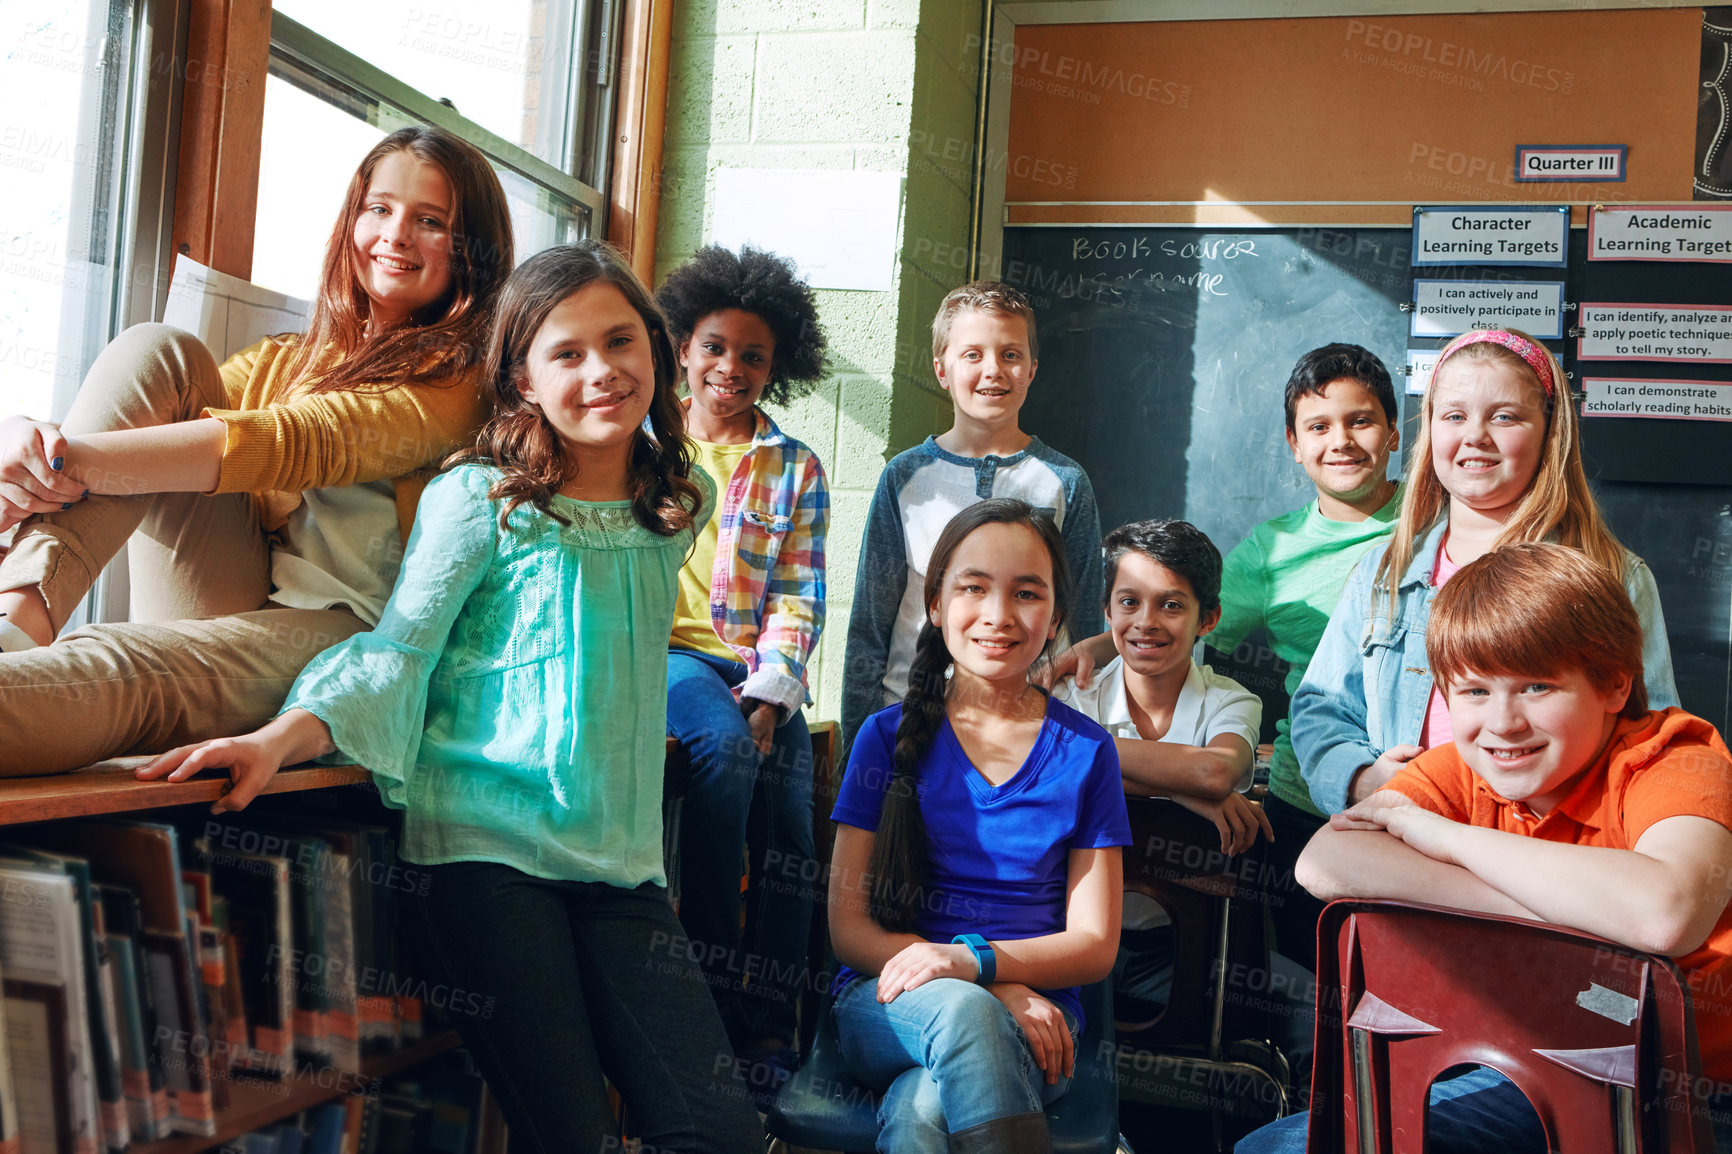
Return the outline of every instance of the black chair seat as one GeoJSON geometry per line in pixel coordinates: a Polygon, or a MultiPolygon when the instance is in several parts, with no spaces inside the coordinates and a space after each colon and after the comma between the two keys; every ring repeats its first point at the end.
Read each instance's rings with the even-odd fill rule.
{"type": "MultiPolygon", "coordinates": [[[[768,1133],[793,1145],[854,1152],[873,1151],[878,1129],[876,1117],[877,1095],[853,1079],[844,1063],[826,999],[808,1060],[781,1090],[767,1115],[768,1133]]],[[[1110,984],[1105,981],[1083,988],[1081,998],[1086,1020],[1076,1056],[1074,1077],[1067,1093],[1046,1109],[1055,1154],[1115,1154],[1119,1147],[1115,1049],[1110,984]]]]}

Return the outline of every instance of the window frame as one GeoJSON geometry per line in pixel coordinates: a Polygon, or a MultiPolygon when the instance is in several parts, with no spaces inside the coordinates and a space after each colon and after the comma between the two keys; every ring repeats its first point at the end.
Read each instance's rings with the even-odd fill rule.
{"type": "MultiPolygon", "coordinates": [[[[607,200],[601,190],[468,119],[457,111],[328,40],[288,16],[272,10],[270,34],[270,73],[354,114],[371,105],[383,106],[413,120],[451,131],[479,149],[491,161],[585,211],[579,232],[590,237],[606,233],[607,200]]],[[[573,141],[581,138],[584,127],[575,120],[582,110],[576,101],[567,101],[564,134],[566,155],[574,153],[573,141]]],[[[590,5],[579,0],[577,12],[587,12],[590,5]]],[[[617,77],[617,61],[607,71],[617,77]]],[[[607,41],[617,48],[617,36],[607,41]]]]}
{"type": "MultiPolygon", "coordinates": [[[[84,318],[75,353],[81,366],[78,382],[65,391],[57,386],[50,403],[55,420],[69,408],[91,361],[127,327],[160,319],[167,298],[175,252],[173,232],[181,121],[183,116],[191,0],[107,0],[108,32],[103,45],[104,67],[103,128],[109,142],[99,147],[95,194],[84,207],[81,258],[108,271],[102,310],[84,318]]],[[[123,553],[98,576],[66,625],[128,619],[129,586],[123,553]]]]}

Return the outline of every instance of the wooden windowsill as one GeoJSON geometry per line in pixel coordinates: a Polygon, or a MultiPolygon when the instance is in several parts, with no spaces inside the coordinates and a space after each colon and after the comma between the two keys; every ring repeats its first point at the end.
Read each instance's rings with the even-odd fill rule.
{"type": "MultiPolygon", "coordinates": [[[[132,772],[150,759],[137,757],[108,760],[80,770],[47,776],[0,778],[0,826],[87,816],[95,816],[215,802],[222,795],[229,780],[223,772],[212,772],[183,783],[137,781],[132,772]]],[[[371,775],[362,767],[306,765],[279,770],[262,792],[268,795],[350,785],[371,785],[371,775]]]]}

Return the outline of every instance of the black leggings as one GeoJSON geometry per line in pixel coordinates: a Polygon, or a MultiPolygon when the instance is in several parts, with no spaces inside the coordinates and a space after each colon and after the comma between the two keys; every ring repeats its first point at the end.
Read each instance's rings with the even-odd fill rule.
{"type": "Polygon", "coordinates": [[[646,1151],[709,1154],[756,1154],[764,1148],[763,1132],[699,966],[687,956],[685,936],[662,888],[649,884],[635,888],[540,879],[501,864],[475,862],[422,867],[431,879],[417,903],[428,938],[428,964],[449,987],[454,1022],[507,1115],[513,1149],[562,1154],[614,1151],[621,1149],[603,1086],[604,1074],[628,1104],[628,1125],[646,1151]]]}

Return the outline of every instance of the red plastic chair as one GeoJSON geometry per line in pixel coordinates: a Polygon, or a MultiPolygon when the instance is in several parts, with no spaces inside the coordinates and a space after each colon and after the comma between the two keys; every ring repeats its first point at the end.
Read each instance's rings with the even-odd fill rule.
{"type": "Polygon", "coordinates": [[[1569,1153],[1711,1154],[1714,1142],[1707,1117],[1692,1110],[1691,1089],[1702,1084],[1690,998],[1679,971],[1668,959],[1635,951],[1590,934],[1518,920],[1400,902],[1343,900],[1327,906],[1319,926],[1317,1033],[1308,1150],[1421,1154],[1429,1089],[1439,1075],[1465,1063],[1490,1067],[1510,1079],[1533,1104],[1553,1149],[1569,1153]]]}

